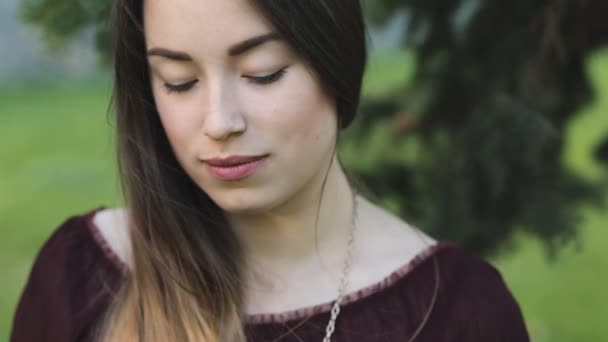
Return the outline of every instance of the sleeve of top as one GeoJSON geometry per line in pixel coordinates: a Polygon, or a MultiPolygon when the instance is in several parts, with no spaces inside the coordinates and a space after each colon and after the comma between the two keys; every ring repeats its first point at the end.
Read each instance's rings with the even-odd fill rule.
{"type": "Polygon", "coordinates": [[[453,308],[457,308],[452,316],[458,323],[454,325],[454,337],[450,340],[457,341],[528,342],[530,341],[521,310],[515,299],[498,271],[485,261],[480,260],[473,263],[473,265],[456,278],[461,278],[456,282],[452,282],[455,290],[453,308]]]}
{"type": "Polygon", "coordinates": [[[82,341],[96,318],[100,313],[105,300],[103,290],[108,287],[100,272],[105,272],[108,266],[100,256],[98,247],[91,238],[83,218],[79,217],[72,217],[62,224],[43,245],[35,259],[15,312],[10,342],[82,341]]]}

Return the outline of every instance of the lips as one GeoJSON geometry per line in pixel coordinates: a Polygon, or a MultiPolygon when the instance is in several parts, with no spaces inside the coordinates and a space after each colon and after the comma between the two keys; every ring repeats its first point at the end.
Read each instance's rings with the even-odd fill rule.
{"type": "Polygon", "coordinates": [[[203,161],[207,164],[216,167],[233,167],[238,165],[251,163],[258,160],[262,159],[266,157],[265,155],[261,156],[232,156],[225,158],[217,158],[207,159],[203,161]]]}
{"type": "Polygon", "coordinates": [[[226,158],[218,158],[203,160],[209,173],[215,177],[223,181],[235,181],[243,179],[255,173],[255,171],[264,166],[267,159],[267,155],[262,156],[233,156],[226,158]]]}

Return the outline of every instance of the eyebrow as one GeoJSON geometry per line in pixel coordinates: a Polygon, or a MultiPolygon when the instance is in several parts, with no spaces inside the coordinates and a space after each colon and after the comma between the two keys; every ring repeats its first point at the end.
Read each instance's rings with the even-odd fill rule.
{"type": "MultiPolygon", "coordinates": [[[[279,34],[275,32],[271,32],[269,33],[249,38],[232,46],[228,49],[228,56],[235,57],[262,45],[270,41],[278,41],[282,40],[279,34]]],[[[147,53],[148,56],[158,56],[177,61],[193,61],[192,57],[186,53],[177,51],[173,51],[168,49],[155,47],[148,50],[147,53]]]]}

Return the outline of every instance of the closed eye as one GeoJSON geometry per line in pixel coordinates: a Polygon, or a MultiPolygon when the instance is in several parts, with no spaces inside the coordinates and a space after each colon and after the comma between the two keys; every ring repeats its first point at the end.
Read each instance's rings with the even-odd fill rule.
{"type": "MultiPolygon", "coordinates": [[[[247,79],[252,83],[259,85],[265,85],[273,83],[281,79],[284,74],[285,74],[287,67],[283,67],[283,68],[272,74],[264,76],[242,76],[247,79]]],[[[199,80],[194,80],[181,84],[174,84],[164,83],[163,86],[168,94],[173,93],[181,93],[186,92],[192,88],[199,80]]]]}
{"type": "Polygon", "coordinates": [[[171,93],[175,92],[176,93],[180,93],[185,92],[191,89],[198,81],[199,80],[194,80],[189,82],[181,84],[175,85],[167,83],[164,83],[164,87],[167,93],[171,93]]]}
{"type": "Polygon", "coordinates": [[[277,81],[282,78],[286,71],[287,67],[283,67],[283,68],[272,74],[264,76],[242,76],[246,78],[251,82],[255,84],[261,85],[265,85],[270,84],[277,81]]]}

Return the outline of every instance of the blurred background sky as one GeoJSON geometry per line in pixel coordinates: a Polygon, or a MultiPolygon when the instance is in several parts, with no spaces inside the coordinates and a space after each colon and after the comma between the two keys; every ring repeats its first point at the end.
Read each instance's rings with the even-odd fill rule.
{"type": "Polygon", "coordinates": [[[62,77],[74,78],[86,76],[96,73],[96,58],[92,43],[92,34],[83,34],[83,37],[71,44],[65,49],[55,54],[45,54],[45,45],[38,30],[30,26],[26,26],[20,19],[18,15],[19,0],[3,0],[0,4],[0,50],[2,54],[2,63],[0,63],[0,83],[26,83],[34,80],[47,80],[62,77]]]}

